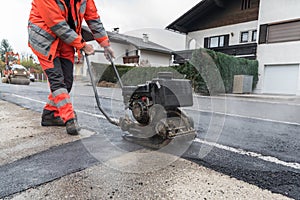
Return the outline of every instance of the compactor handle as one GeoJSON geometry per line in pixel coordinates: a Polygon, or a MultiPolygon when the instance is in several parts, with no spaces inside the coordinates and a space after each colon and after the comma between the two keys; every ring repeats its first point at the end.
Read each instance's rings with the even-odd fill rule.
{"type": "MultiPolygon", "coordinates": [[[[108,54],[109,57],[109,61],[111,64],[115,73],[115,75],[116,75],[120,85],[121,89],[123,88],[123,84],[118,71],[114,63],[114,60],[110,54],[108,54]]],[[[104,50],[95,50],[95,53],[104,53],[104,50]]]]}
{"type": "Polygon", "coordinates": [[[115,125],[118,126],[119,126],[119,121],[111,118],[112,117],[109,117],[102,107],[99,99],[99,95],[97,90],[94,78],[90,64],[89,60],[88,55],[83,52],[87,65],[88,71],[90,76],[93,89],[94,92],[97,105],[98,108],[105,117],[110,123],[115,125]]]}

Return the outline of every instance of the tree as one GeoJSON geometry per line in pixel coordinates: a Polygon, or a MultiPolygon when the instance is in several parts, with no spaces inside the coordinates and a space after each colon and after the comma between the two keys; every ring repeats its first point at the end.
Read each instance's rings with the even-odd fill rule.
{"type": "Polygon", "coordinates": [[[1,59],[0,61],[0,74],[5,68],[5,61],[4,63],[1,59]]]}
{"type": "Polygon", "coordinates": [[[34,61],[30,56],[29,59],[22,59],[21,64],[22,65],[28,69],[32,72],[37,73],[42,73],[42,69],[40,65],[34,62],[34,61]]]}
{"type": "Polygon", "coordinates": [[[13,51],[13,49],[10,45],[7,39],[4,39],[1,41],[0,50],[1,59],[4,63],[5,61],[5,53],[11,51],[13,51]]]}

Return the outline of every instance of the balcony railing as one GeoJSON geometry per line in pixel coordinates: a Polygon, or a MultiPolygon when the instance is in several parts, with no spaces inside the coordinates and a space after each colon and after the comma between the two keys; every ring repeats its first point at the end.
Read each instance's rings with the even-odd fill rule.
{"type": "MultiPolygon", "coordinates": [[[[248,44],[234,45],[225,47],[209,48],[214,51],[223,53],[234,56],[242,58],[246,58],[248,59],[255,60],[257,55],[257,43],[252,43],[248,44]]],[[[194,50],[186,50],[182,51],[178,51],[174,52],[174,63],[178,64],[182,64],[187,62],[192,58],[192,54],[194,50]]]]}

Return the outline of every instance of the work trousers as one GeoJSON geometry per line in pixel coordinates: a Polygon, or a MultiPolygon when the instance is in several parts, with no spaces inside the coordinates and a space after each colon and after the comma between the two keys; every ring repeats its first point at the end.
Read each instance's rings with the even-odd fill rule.
{"type": "Polygon", "coordinates": [[[70,94],[72,87],[73,83],[73,79],[74,57],[75,51],[73,47],[61,41],[58,46],[53,62],[47,60],[39,59],[41,65],[43,70],[48,78],[48,82],[50,89],[50,93],[48,97],[48,101],[43,109],[54,113],[54,117],[60,117],[65,122],[71,119],[74,119],[75,117],[73,106],[71,102],[69,92],[70,94]]]}

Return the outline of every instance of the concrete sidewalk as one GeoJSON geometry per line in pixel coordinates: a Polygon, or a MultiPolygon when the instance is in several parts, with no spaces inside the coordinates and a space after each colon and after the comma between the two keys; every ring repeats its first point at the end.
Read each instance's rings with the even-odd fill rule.
{"type": "Polygon", "coordinates": [[[300,105],[300,96],[292,95],[285,95],[267,94],[225,94],[226,98],[228,98],[248,100],[262,101],[271,102],[284,103],[291,104],[300,105]]]}
{"type": "MultiPolygon", "coordinates": [[[[127,199],[177,199],[175,200],[187,199],[276,199],[280,200],[289,198],[278,194],[274,194],[269,191],[260,189],[256,186],[249,184],[219,173],[198,165],[192,162],[170,155],[162,155],[158,152],[152,152],[155,157],[173,158],[173,162],[156,170],[136,172],[129,172],[121,169],[125,166],[148,168],[141,161],[142,156],[150,150],[143,150],[125,153],[105,162],[100,162],[90,167],[69,173],[40,185],[30,186],[14,194],[8,194],[2,197],[6,199],[81,199],[118,199],[122,200],[127,199]]],[[[40,113],[25,109],[16,105],[0,100],[0,160],[1,166],[16,165],[22,169],[22,162],[28,160],[31,156],[41,154],[46,151],[51,152],[54,147],[69,144],[89,137],[95,133],[87,130],[83,130],[80,136],[71,136],[67,135],[64,127],[40,127],[40,113]]],[[[13,187],[18,187],[18,185],[10,185],[1,189],[0,194],[5,194],[5,189],[13,187]]],[[[23,177],[24,181],[32,177],[23,177]]],[[[41,165],[40,170],[45,169],[41,165]]],[[[24,172],[28,170],[24,168],[24,172]]]]}

